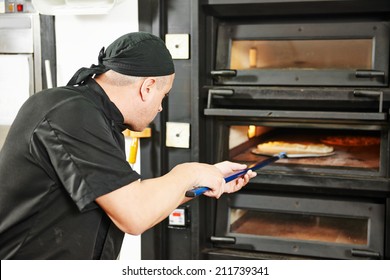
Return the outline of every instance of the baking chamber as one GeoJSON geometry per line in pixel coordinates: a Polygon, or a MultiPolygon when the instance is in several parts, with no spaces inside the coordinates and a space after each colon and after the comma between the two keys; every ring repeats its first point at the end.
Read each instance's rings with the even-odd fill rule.
{"type": "Polygon", "coordinates": [[[267,195],[260,195],[252,193],[237,194],[222,198],[222,200],[218,205],[217,214],[216,235],[213,239],[216,247],[251,251],[274,252],[292,255],[300,255],[333,259],[376,259],[383,258],[384,252],[384,226],[383,222],[385,210],[385,204],[371,200],[359,201],[344,199],[345,200],[314,197],[267,195]]]}
{"type": "Polygon", "coordinates": [[[281,173],[286,174],[298,174],[302,176],[319,173],[323,176],[331,176],[336,175],[350,178],[354,176],[369,176],[375,178],[386,177],[388,172],[387,165],[388,136],[386,123],[357,124],[347,123],[317,123],[306,120],[294,121],[255,121],[245,124],[245,121],[223,120],[216,120],[214,124],[217,125],[215,141],[215,158],[252,164],[267,158],[273,154],[265,154],[257,148],[260,144],[281,145],[285,143],[301,145],[305,147],[313,145],[329,148],[330,152],[312,154],[291,154],[289,158],[279,160],[272,165],[266,167],[259,172],[271,174],[281,173]]]}
{"type": "Polygon", "coordinates": [[[387,22],[375,21],[334,21],[298,22],[270,22],[264,23],[232,22],[221,22],[218,27],[215,69],[211,73],[215,80],[215,84],[228,85],[295,85],[318,86],[388,86],[389,40],[389,27],[387,22]]]}

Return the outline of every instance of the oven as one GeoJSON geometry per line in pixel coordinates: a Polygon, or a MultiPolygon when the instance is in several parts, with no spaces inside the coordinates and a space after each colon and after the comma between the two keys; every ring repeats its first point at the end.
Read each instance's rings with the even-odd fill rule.
{"type": "Polygon", "coordinates": [[[275,142],[324,144],[333,148],[331,153],[311,155],[282,159],[257,171],[258,174],[246,188],[237,193],[224,196],[217,201],[215,211],[215,228],[210,240],[215,248],[235,250],[242,252],[269,252],[293,256],[316,257],[342,259],[385,258],[386,226],[389,188],[388,179],[388,124],[384,121],[338,121],[329,119],[291,118],[281,119],[269,117],[258,117],[254,118],[225,116],[215,116],[213,121],[214,141],[213,146],[215,162],[223,159],[250,164],[265,160],[270,156],[258,152],[257,144],[275,142]]]}
{"type": "Polygon", "coordinates": [[[209,228],[206,245],[203,251],[205,258],[282,259],[390,259],[390,244],[389,125],[390,92],[389,87],[390,17],[375,13],[339,14],[329,17],[318,12],[299,17],[287,13],[283,16],[268,15],[261,17],[234,11],[212,10],[219,5],[209,5],[207,10],[205,52],[209,62],[202,66],[200,71],[205,77],[201,85],[201,113],[204,118],[205,139],[201,143],[200,149],[210,163],[228,160],[250,164],[264,160],[273,155],[259,151],[259,145],[280,143],[306,146],[311,145],[330,148],[332,152],[287,157],[257,171],[258,175],[240,192],[224,196],[209,206],[209,228]]]}

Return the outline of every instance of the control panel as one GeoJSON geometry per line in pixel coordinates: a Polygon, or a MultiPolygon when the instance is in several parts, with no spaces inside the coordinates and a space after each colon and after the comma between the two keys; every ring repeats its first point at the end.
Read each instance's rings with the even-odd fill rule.
{"type": "Polygon", "coordinates": [[[178,229],[181,228],[183,229],[189,227],[190,223],[189,207],[187,206],[180,206],[180,207],[174,210],[169,216],[168,223],[168,227],[170,228],[174,228],[178,229]]]}

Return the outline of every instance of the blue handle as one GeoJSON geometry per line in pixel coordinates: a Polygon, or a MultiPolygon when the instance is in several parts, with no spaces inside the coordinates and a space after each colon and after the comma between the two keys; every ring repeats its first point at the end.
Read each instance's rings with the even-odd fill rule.
{"type": "Polygon", "coordinates": [[[211,189],[207,187],[198,187],[196,188],[195,188],[186,192],[185,196],[188,197],[195,197],[200,195],[209,190],[211,189]]]}
{"type": "MultiPolygon", "coordinates": [[[[260,162],[254,164],[243,170],[239,172],[224,178],[226,183],[227,183],[245,174],[250,170],[254,171],[270,164],[282,158],[287,158],[287,154],[285,152],[281,152],[281,153],[277,155],[260,162]]],[[[187,197],[195,197],[200,195],[209,190],[209,187],[205,187],[201,186],[203,187],[198,187],[191,190],[188,190],[185,195],[187,197]]]]}

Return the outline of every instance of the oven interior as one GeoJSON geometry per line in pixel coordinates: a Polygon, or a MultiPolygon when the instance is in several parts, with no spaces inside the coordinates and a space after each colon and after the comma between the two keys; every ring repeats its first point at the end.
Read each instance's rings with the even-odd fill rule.
{"type": "Polygon", "coordinates": [[[212,72],[215,84],[226,85],[248,85],[329,86],[388,86],[389,28],[387,22],[365,20],[353,21],[344,19],[340,21],[336,20],[328,21],[290,21],[286,23],[280,20],[276,22],[220,22],[218,26],[215,71],[212,72]]]}
{"type": "Polygon", "coordinates": [[[311,126],[306,123],[302,124],[294,123],[265,123],[267,124],[247,125],[241,125],[233,124],[224,126],[226,135],[222,136],[229,138],[226,149],[223,153],[223,157],[232,161],[243,162],[247,164],[251,164],[268,158],[271,154],[264,154],[257,149],[257,145],[267,143],[273,144],[286,143],[304,145],[323,145],[333,150],[331,153],[317,154],[306,156],[303,153],[300,157],[294,158],[292,153],[291,158],[281,159],[276,162],[272,165],[266,167],[265,170],[280,170],[284,172],[307,172],[308,170],[322,172],[343,174],[347,169],[349,171],[348,175],[355,174],[377,176],[385,176],[386,170],[384,163],[386,161],[387,139],[387,134],[384,127],[372,125],[362,126],[342,125],[337,128],[336,124],[323,127],[318,126],[311,126]]]}

